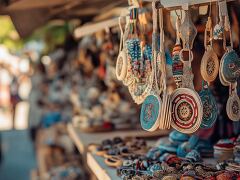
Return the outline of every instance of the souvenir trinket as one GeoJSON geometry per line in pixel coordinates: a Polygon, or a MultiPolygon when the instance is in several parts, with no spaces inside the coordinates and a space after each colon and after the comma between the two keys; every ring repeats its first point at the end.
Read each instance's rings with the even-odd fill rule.
{"type": "Polygon", "coordinates": [[[186,10],[185,13],[185,17],[183,23],[181,24],[180,31],[180,36],[183,42],[183,48],[190,49],[192,49],[194,40],[197,34],[197,30],[192,21],[191,20],[190,16],[189,15],[189,10],[186,10]]]}
{"type": "Polygon", "coordinates": [[[180,60],[179,54],[182,48],[181,46],[180,37],[180,32],[179,32],[181,21],[180,17],[177,15],[178,16],[176,22],[176,43],[173,49],[172,56],[173,61],[172,65],[172,69],[173,77],[177,86],[177,88],[180,88],[182,85],[183,67],[183,63],[180,60]]]}
{"type": "Polygon", "coordinates": [[[200,127],[203,128],[211,128],[214,124],[217,118],[218,112],[217,104],[215,99],[211,92],[210,91],[207,84],[205,86],[203,82],[202,89],[199,93],[199,95],[201,99],[203,107],[203,115],[202,122],[200,127]]]}
{"type": "Polygon", "coordinates": [[[141,108],[140,119],[141,125],[144,130],[151,131],[155,131],[159,126],[159,119],[161,115],[161,111],[162,101],[159,95],[160,90],[159,88],[157,76],[157,54],[156,49],[157,51],[157,46],[156,39],[154,39],[155,36],[156,38],[157,28],[157,14],[158,10],[156,8],[156,4],[157,0],[152,2],[153,15],[153,39],[152,44],[153,42],[152,48],[153,46],[153,52],[152,69],[153,83],[151,91],[151,94],[147,96],[143,103],[141,108]]]}
{"type": "Polygon", "coordinates": [[[201,100],[199,96],[196,91],[193,90],[188,88],[178,88],[180,89],[176,89],[172,95],[171,99],[172,105],[172,112],[171,110],[172,116],[172,121],[171,126],[178,131],[183,133],[190,134],[196,131],[197,131],[201,124],[202,116],[203,112],[201,100]]]}
{"type": "Polygon", "coordinates": [[[240,119],[240,100],[237,94],[237,90],[236,89],[237,83],[233,84],[235,85],[231,84],[229,90],[230,88],[230,92],[226,107],[227,114],[230,120],[231,119],[233,121],[239,121],[240,119]],[[233,86],[235,87],[232,87],[233,86]]]}
{"type": "Polygon", "coordinates": [[[123,35],[123,31],[121,23],[121,17],[119,17],[119,25],[121,34],[120,41],[119,49],[119,53],[116,64],[116,75],[117,79],[122,81],[126,76],[127,72],[127,60],[126,49],[123,47],[125,43],[124,44],[123,35]]]}
{"type": "Polygon", "coordinates": [[[193,75],[191,67],[191,63],[193,59],[193,55],[191,50],[194,39],[196,35],[196,29],[191,21],[187,10],[184,22],[181,26],[180,31],[182,40],[184,43],[184,47],[187,47],[181,50],[179,55],[181,60],[183,64],[183,79],[182,88],[179,88],[174,91],[171,96],[171,118],[172,116],[171,126],[178,131],[183,133],[190,134],[198,130],[200,126],[203,114],[202,103],[200,98],[198,94],[194,89],[193,80],[193,75]],[[183,61],[183,52],[189,51],[188,61],[183,61]]]}
{"type": "MultiPolygon", "coordinates": [[[[201,62],[200,71],[202,76],[205,81],[210,82],[214,81],[218,74],[219,67],[219,63],[217,55],[214,51],[212,45],[212,23],[211,18],[209,15],[205,30],[204,39],[205,52],[202,58],[201,62]],[[208,34],[209,32],[209,36],[208,34]]],[[[211,9],[211,6],[210,7],[211,9]]]]}
{"type": "Polygon", "coordinates": [[[221,2],[223,7],[221,11],[224,16],[225,21],[224,22],[224,29],[223,44],[225,51],[225,53],[221,59],[219,77],[220,75],[220,79],[223,85],[228,85],[229,87],[230,83],[235,83],[240,76],[240,60],[237,54],[233,49],[233,45],[232,36],[229,19],[227,12],[226,6],[226,2],[221,2]],[[229,34],[230,40],[229,44],[227,44],[226,39],[226,35],[229,34]]]}

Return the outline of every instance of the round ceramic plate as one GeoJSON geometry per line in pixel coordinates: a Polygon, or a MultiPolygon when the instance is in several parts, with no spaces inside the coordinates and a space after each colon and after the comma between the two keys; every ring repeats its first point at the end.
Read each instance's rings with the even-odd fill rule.
{"type": "Polygon", "coordinates": [[[147,96],[143,103],[141,108],[140,119],[141,125],[144,130],[151,131],[155,131],[159,126],[159,120],[161,112],[161,108],[162,102],[159,96],[155,95],[151,95],[147,96]]]}
{"type": "Polygon", "coordinates": [[[203,128],[211,128],[214,124],[216,121],[218,113],[218,110],[216,101],[214,97],[210,91],[209,89],[204,89],[199,92],[199,95],[201,99],[203,107],[203,115],[202,122],[200,127],[203,128]]]}
{"type": "Polygon", "coordinates": [[[193,133],[198,130],[201,124],[202,120],[203,112],[201,99],[200,98],[196,91],[193,90],[188,88],[179,88],[174,91],[171,97],[171,118],[172,116],[171,126],[178,131],[184,133],[189,134],[193,133]]]}
{"type": "Polygon", "coordinates": [[[117,59],[116,66],[116,75],[117,79],[121,81],[126,77],[127,71],[127,56],[125,50],[122,50],[119,54],[117,59]]]}
{"type": "Polygon", "coordinates": [[[229,96],[226,107],[227,114],[230,120],[231,119],[233,121],[239,121],[240,119],[240,100],[238,96],[234,91],[233,94],[230,96],[229,96]]]}
{"type": "Polygon", "coordinates": [[[201,62],[200,71],[202,76],[205,81],[210,82],[214,81],[216,78],[218,74],[219,68],[219,63],[218,58],[216,54],[211,46],[208,46],[208,47],[204,54],[201,62]]]}

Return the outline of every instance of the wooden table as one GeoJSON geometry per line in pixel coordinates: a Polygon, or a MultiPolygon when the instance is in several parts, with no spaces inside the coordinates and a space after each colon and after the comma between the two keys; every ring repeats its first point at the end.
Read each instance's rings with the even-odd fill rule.
{"type": "Polygon", "coordinates": [[[169,131],[170,130],[161,130],[153,132],[149,132],[142,130],[136,130],[116,131],[108,132],[90,133],[86,133],[82,132],[77,128],[75,128],[70,122],[67,127],[68,131],[69,134],[78,149],[82,154],[86,154],[87,150],[87,146],[91,143],[100,143],[104,140],[106,139],[110,139],[116,137],[123,137],[121,138],[128,137],[141,137],[148,138],[155,137],[159,137],[168,135],[169,131]]]}
{"type": "Polygon", "coordinates": [[[116,168],[112,168],[106,165],[104,161],[104,158],[93,154],[89,152],[87,154],[87,162],[88,166],[95,175],[96,176],[98,180],[121,180],[121,179],[117,174],[116,168]]]}
{"type": "MultiPolygon", "coordinates": [[[[169,131],[168,130],[162,131],[164,130],[152,132],[148,132],[143,130],[137,130],[115,131],[109,132],[91,133],[87,133],[81,132],[78,128],[74,127],[70,122],[67,127],[69,135],[82,155],[83,156],[84,164],[85,162],[92,173],[94,173],[98,180],[111,180],[109,179],[115,180],[122,179],[116,175],[116,169],[108,167],[104,162],[104,158],[94,155],[87,151],[87,148],[90,143],[96,143],[100,144],[103,140],[108,139],[110,139],[118,136],[123,138],[126,137],[138,137],[151,138],[164,136],[168,135],[169,131]]],[[[156,141],[149,141],[148,143],[149,145],[154,143],[156,141]]]]}

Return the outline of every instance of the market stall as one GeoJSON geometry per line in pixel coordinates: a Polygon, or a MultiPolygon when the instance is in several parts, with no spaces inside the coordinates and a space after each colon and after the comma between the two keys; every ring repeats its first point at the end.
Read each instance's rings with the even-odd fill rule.
{"type": "MultiPolygon", "coordinates": [[[[32,66],[32,92],[30,96],[30,104],[29,123],[38,161],[38,166],[32,179],[97,179],[101,180],[134,179],[172,179],[210,179],[227,180],[240,178],[240,162],[239,157],[240,133],[240,114],[239,83],[240,71],[239,44],[240,40],[239,15],[239,1],[227,0],[136,0],[114,2],[93,0],[95,2],[79,1],[67,1],[57,0],[50,3],[46,1],[35,3],[25,0],[11,3],[4,10],[10,14],[19,33],[23,37],[28,35],[36,28],[50,19],[59,20],[54,23],[63,25],[64,38],[60,35],[62,44],[58,44],[53,46],[40,55],[40,61],[32,66]],[[35,11],[37,21],[27,28],[19,24],[18,13],[26,10],[26,12],[35,11]],[[77,23],[62,23],[62,19],[67,20],[78,19],[77,23]]],[[[53,33],[45,37],[46,42],[59,38],[53,33]]],[[[59,26],[55,29],[60,34],[59,26]]]]}

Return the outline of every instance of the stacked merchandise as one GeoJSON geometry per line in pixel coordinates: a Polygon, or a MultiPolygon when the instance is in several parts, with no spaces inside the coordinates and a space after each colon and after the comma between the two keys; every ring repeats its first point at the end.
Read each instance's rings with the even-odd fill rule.
{"type": "MultiPolygon", "coordinates": [[[[224,177],[227,179],[235,179],[240,178],[239,170],[237,146],[236,140],[235,145],[234,157],[233,161],[229,159],[225,162],[217,163],[208,163],[208,159],[203,159],[202,157],[212,158],[213,154],[213,146],[208,141],[200,139],[195,136],[190,136],[174,131],[170,133],[169,138],[161,139],[152,149],[143,139],[129,138],[124,138],[124,139],[117,137],[105,140],[99,145],[93,144],[89,144],[89,151],[93,154],[103,157],[105,164],[111,167],[117,168],[117,174],[123,179],[192,179],[220,179],[224,177]]],[[[222,140],[219,144],[223,145],[222,140]]],[[[222,156],[226,156],[223,153],[222,156]]]]}
{"type": "MultiPolygon", "coordinates": [[[[77,74],[75,75],[74,86],[70,98],[74,108],[73,121],[73,125],[84,132],[97,132],[110,131],[118,129],[132,129],[136,128],[137,116],[136,118],[137,108],[127,100],[128,95],[123,88],[121,88],[116,80],[116,76],[111,72],[113,67],[111,65],[115,55],[115,42],[108,38],[109,34],[103,34],[96,37],[89,37],[81,41],[79,46],[81,47],[78,53],[78,66],[74,68],[77,74]],[[81,45],[82,43],[88,41],[96,41],[101,43],[89,46],[85,44],[81,45]]],[[[110,35],[114,37],[114,34],[110,35]]]]}

